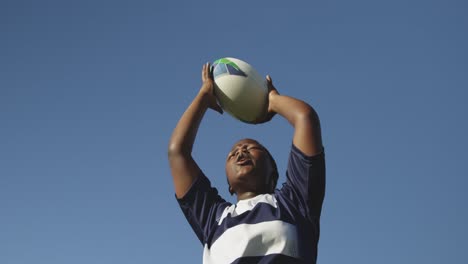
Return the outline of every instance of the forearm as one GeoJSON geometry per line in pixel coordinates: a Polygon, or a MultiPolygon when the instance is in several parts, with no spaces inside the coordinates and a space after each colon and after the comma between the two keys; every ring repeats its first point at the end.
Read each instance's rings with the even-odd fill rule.
{"type": "Polygon", "coordinates": [[[278,94],[274,94],[269,98],[271,110],[285,118],[294,128],[294,132],[293,143],[303,152],[308,155],[314,155],[322,151],[321,131],[319,118],[315,110],[308,104],[301,100],[287,96],[278,94]]]}
{"type": "Polygon", "coordinates": [[[177,154],[190,155],[191,153],[198,129],[202,119],[208,108],[208,105],[206,101],[206,94],[200,92],[194,99],[182,116],[176,126],[172,134],[169,145],[169,155],[177,154]]]}
{"type": "Polygon", "coordinates": [[[276,94],[270,97],[271,109],[276,113],[283,117],[294,127],[300,122],[305,119],[309,119],[311,121],[318,121],[318,117],[314,109],[310,105],[306,103],[301,100],[291,97],[284,95],[276,94]]]}
{"type": "Polygon", "coordinates": [[[209,63],[203,65],[202,74],[202,78],[203,84],[199,92],[183,114],[176,126],[169,141],[168,155],[171,172],[174,182],[175,191],[178,198],[184,197],[187,192],[197,178],[201,171],[199,167],[192,157],[192,150],[199,126],[204,115],[209,108],[222,113],[222,109],[217,105],[215,97],[213,93],[214,83],[209,63]]]}

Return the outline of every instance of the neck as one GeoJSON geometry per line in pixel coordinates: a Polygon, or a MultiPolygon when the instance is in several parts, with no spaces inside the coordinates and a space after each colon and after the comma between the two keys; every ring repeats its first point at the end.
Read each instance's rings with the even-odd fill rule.
{"type": "Polygon", "coordinates": [[[237,193],[237,199],[238,201],[252,198],[260,194],[261,193],[253,192],[244,192],[240,193],[237,193]]]}

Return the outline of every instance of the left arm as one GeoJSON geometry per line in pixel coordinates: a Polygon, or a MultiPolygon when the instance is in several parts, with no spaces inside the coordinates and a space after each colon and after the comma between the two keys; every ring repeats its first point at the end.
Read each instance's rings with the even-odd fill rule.
{"type": "Polygon", "coordinates": [[[268,113],[277,113],[283,117],[294,127],[293,144],[307,156],[314,156],[322,152],[323,150],[319,117],[313,108],[308,104],[298,99],[284,95],[280,95],[274,87],[271,78],[267,75],[267,81],[269,88],[269,102],[268,113]]]}
{"type": "Polygon", "coordinates": [[[288,164],[287,174],[287,180],[281,191],[285,195],[296,201],[299,209],[310,219],[315,219],[320,216],[325,190],[325,166],[323,149],[321,135],[320,122],[317,114],[311,106],[303,101],[295,98],[279,94],[273,85],[270,77],[268,75],[267,79],[269,91],[269,97],[268,112],[266,116],[262,121],[267,121],[277,114],[283,117],[294,127],[293,144],[288,164]]]}

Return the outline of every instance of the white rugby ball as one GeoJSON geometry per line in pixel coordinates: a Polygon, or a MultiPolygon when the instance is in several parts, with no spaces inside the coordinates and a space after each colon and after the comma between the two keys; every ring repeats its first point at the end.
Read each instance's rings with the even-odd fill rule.
{"type": "Polygon", "coordinates": [[[215,94],[222,108],[232,116],[241,121],[248,123],[253,123],[265,114],[267,106],[268,92],[266,81],[251,65],[239,59],[227,57],[219,59],[213,62],[213,75],[215,84],[215,94]]]}

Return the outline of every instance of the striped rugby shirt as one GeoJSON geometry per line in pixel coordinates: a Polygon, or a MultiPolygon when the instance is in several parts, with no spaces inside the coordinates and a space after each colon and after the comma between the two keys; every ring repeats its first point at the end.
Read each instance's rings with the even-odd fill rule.
{"type": "Polygon", "coordinates": [[[319,234],[319,223],[325,188],[325,166],[324,153],[311,157],[307,156],[292,144],[286,175],[286,181],[280,189],[271,194],[262,194],[252,198],[238,201],[237,204],[232,204],[221,198],[206,176],[201,173],[185,196],[178,201],[185,216],[204,247],[203,260],[204,264],[243,263],[316,263],[319,234]]]}

